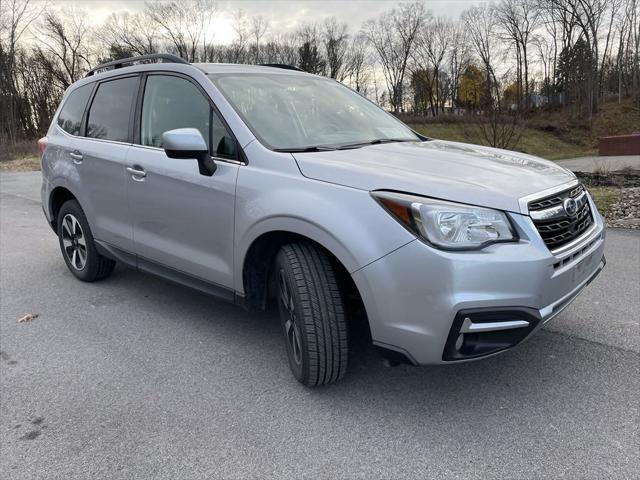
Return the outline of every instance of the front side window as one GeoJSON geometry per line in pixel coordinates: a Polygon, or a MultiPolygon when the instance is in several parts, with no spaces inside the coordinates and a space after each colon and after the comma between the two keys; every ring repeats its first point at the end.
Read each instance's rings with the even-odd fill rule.
{"type": "Polygon", "coordinates": [[[260,73],[225,73],[208,75],[214,83],[260,140],[272,149],[301,149],[320,146],[337,148],[374,142],[395,141],[419,141],[419,137],[405,125],[368,100],[337,82],[312,75],[260,73]]]}
{"type": "Polygon", "coordinates": [[[90,94],[92,90],[93,84],[88,84],[74,90],[70,93],[63,106],[57,118],[57,124],[68,133],[76,136],[80,134],[81,123],[85,108],[90,94]]]}
{"type": "Polygon", "coordinates": [[[88,113],[87,130],[86,137],[116,141],[127,142],[129,137],[129,122],[131,111],[134,107],[134,102],[138,85],[138,77],[128,77],[100,83],[88,113]]]}
{"type": "Polygon", "coordinates": [[[210,148],[210,130],[211,108],[208,102],[195,85],[185,79],[173,76],[152,75],[147,78],[142,106],[141,123],[141,144],[147,146],[162,147],[162,134],[167,131],[179,128],[197,128],[200,132],[210,148]]]}

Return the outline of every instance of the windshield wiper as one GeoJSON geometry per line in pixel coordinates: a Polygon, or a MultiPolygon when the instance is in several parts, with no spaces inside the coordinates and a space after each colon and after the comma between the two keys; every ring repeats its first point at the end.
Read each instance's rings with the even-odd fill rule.
{"type": "Polygon", "coordinates": [[[307,146],[309,147],[304,147],[282,148],[277,148],[273,150],[277,152],[296,153],[316,152],[327,151],[333,151],[338,148],[326,146],[307,146]]]}
{"type": "Polygon", "coordinates": [[[404,142],[417,142],[420,140],[408,139],[381,138],[374,140],[349,144],[342,145],[338,147],[339,150],[346,149],[359,148],[365,146],[371,145],[375,145],[387,143],[404,142]]]}

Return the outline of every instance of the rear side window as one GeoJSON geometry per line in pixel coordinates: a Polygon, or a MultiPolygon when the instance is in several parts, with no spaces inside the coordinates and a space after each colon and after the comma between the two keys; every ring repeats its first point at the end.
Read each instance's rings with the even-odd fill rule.
{"type": "Polygon", "coordinates": [[[167,131],[179,128],[197,128],[200,132],[210,148],[210,130],[211,108],[208,101],[194,84],[187,80],[173,76],[150,75],[147,79],[143,99],[141,117],[141,144],[149,146],[162,147],[162,134],[167,131]]]}
{"type": "Polygon", "coordinates": [[[74,90],[70,93],[63,106],[57,119],[57,124],[68,133],[72,135],[79,135],[80,131],[82,118],[89,96],[92,90],[93,84],[88,84],[74,90]]]}
{"type": "Polygon", "coordinates": [[[127,142],[129,137],[129,120],[138,86],[138,76],[104,82],[99,85],[91,105],[88,116],[86,137],[127,142]]]}

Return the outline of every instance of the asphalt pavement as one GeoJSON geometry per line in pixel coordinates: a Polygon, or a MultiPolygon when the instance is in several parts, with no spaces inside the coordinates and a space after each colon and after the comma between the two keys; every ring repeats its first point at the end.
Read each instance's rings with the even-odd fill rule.
{"type": "Polygon", "coordinates": [[[626,169],[640,170],[640,155],[628,155],[624,156],[589,156],[555,161],[564,167],[577,172],[588,172],[599,171],[603,172],[618,171],[626,169]]]}
{"type": "Polygon", "coordinates": [[[639,478],[640,231],[610,230],[607,235],[607,268],[564,313],[522,346],[501,356],[469,364],[440,367],[386,367],[372,349],[363,343],[356,348],[345,380],[327,388],[306,389],[289,374],[277,320],[271,315],[249,313],[191,290],[119,266],[108,280],[92,284],[80,283],[66,270],[54,235],[43,219],[39,197],[39,173],[0,174],[0,475],[1,479],[274,478],[567,478],[572,479],[639,478]],[[30,312],[40,317],[20,324],[17,319],[30,312]]]}

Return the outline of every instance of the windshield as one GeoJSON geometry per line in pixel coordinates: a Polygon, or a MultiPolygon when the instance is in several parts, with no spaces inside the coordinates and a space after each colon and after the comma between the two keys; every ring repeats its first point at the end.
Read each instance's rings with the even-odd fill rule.
{"type": "Polygon", "coordinates": [[[243,74],[229,73],[225,74],[209,74],[210,78],[255,134],[267,146],[276,150],[298,150],[324,148],[356,147],[372,143],[383,143],[387,141],[416,141],[420,140],[407,126],[365,98],[335,81],[309,75],[296,75],[259,73],[243,74]]]}

